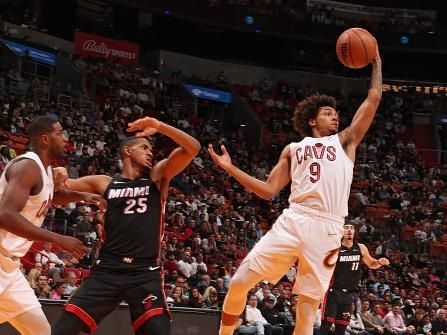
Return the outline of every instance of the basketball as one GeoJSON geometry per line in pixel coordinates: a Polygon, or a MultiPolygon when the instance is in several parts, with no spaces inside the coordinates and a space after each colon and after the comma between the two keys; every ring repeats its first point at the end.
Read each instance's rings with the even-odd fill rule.
{"type": "Polygon", "coordinates": [[[370,63],[374,58],[376,54],[376,40],[367,30],[360,28],[350,28],[342,33],[337,40],[336,45],[336,50],[337,56],[340,62],[347,67],[355,69],[364,67],[370,63]]]}

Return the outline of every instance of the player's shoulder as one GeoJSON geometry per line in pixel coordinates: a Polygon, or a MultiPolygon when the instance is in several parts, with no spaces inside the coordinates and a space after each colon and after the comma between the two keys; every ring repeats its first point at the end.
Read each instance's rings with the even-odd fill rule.
{"type": "Polygon", "coordinates": [[[20,176],[29,174],[31,175],[36,174],[40,174],[40,170],[41,168],[38,162],[34,159],[27,156],[23,155],[19,156],[9,163],[7,167],[7,172],[6,172],[8,176],[13,176],[20,175],[20,176]]]}
{"type": "Polygon", "coordinates": [[[367,245],[365,245],[361,243],[357,243],[357,245],[362,254],[365,254],[363,253],[368,252],[368,250],[366,246],[367,245]]]}
{"type": "Polygon", "coordinates": [[[16,185],[25,188],[31,188],[39,184],[42,179],[42,174],[41,169],[37,161],[20,157],[20,159],[16,159],[8,164],[4,171],[4,176],[6,181],[12,186],[16,185]]]}
{"type": "Polygon", "coordinates": [[[94,176],[98,183],[102,185],[108,185],[129,183],[127,182],[129,181],[121,177],[122,176],[118,174],[118,175],[111,176],[105,175],[98,175],[94,176]]]}
{"type": "Polygon", "coordinates": [[[324,137],[325,140],[330,143],[340,143],[339,133],[337,133],[335,134],[329,135],[324,137]]]}

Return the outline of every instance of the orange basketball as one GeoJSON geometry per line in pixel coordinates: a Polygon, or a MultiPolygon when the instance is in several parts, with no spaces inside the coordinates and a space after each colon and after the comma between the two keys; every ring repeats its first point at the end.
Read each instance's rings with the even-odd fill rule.
{"type": "Polygon", "coordinates": [[[374,58],[376,54],[376,40],[367,30],[360,28],[350,28],[342,33],[337,40],[336,45],[336,50],[337,56],[341,63],[350,68],[356,69],[364,67],[370,63],[374,58]]]}

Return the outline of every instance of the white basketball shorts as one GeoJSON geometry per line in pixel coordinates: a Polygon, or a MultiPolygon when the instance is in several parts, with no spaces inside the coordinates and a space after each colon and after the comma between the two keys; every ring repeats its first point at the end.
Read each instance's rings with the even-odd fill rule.
{"type": "Polygon", "coordinates": [[[33,290],[19,268],[19,260],[13,260],[9,257],[4,256],[0,252],[0,324],[6,322],[23,313],[38,308],[42,308],[33,290]]]}
{"type": "Polygon", "coordinates": [[[241,263],[249,262],[250,269],[265,276],[264,278],[275,285],[293,265],[298,261],[297,275],[294,289],[295,293],[304,295],[320,301],[324,296],[329,286],[337,259],[343,233],[344,220],[342,218],[318,211],[296,204],[291,204],[290,208],[284,210],[271,229],[255,246],[241,263]]]}

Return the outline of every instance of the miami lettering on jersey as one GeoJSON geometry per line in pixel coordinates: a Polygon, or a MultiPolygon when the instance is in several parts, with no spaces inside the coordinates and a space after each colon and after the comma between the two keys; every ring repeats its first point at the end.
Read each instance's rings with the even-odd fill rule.
{"type": "Polygon", "coordinates": [[[298,147],[296,151],[296,156],[298,164],[302,164],[304,160],[305,161],[312,159],[316,159],[321,160],[325,158],[330,161],[336,161],[336,148],[333,146],[326,146],[321,143],[317,143],[314,145],[306,145],[303,147],[298,147]]]}
{"type": "Polygon", "coordinates": [[[131,187],[115,189],[113,188],[110,189],[108,195],[108,199],[121,198],[130,198],[142,196],[148,196],[150,193],[150,186],[145,186],[143,187],[135,187],[131,188],[131,187]]]}
{"type": "Polygon", "coordinates": [[[356,261],[356,262],[360,261],[360,255],[349,255],[345,256],[339,256],[338,262],[349,262],[356,261]]]}

